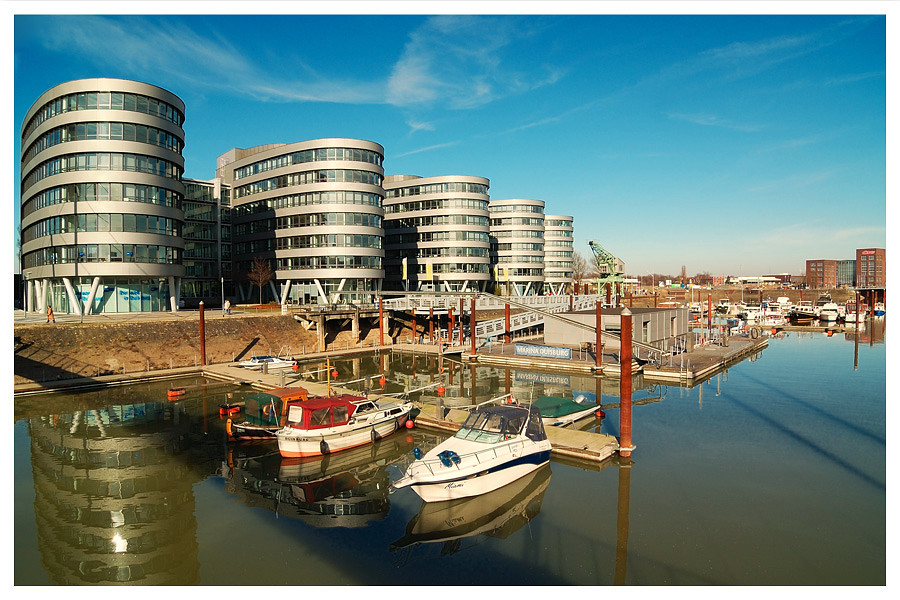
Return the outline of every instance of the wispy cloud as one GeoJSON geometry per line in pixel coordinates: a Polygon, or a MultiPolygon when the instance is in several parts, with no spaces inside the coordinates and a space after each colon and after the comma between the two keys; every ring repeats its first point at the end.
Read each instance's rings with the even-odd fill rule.
{"type": "Polygon", "coordinates": [[[407,125],[410,129],[410,133],[414,133],[418,131],[433,131],[435,128],[433,124],[431,123],[416,121],[408,119],[406,122],[407,125]]]}
{"type": "Polygon", "coordinates": [[[520,52],[529,50],[527,43],[537,25],[535,20],[504,17],[458,16],[440,16],[429,19],[418,29],[411,33],[402,55],[395,64],[387,84],[387,103],[403,106],[441,102],[450,108],[459,109],[474,108],[512,94],[518,94],[555,83],[564,75],[564,70],[550,66],[529,68],[517,65],[515,58],[520,52]]]}
{"type": "Polygon", "coordinates": [[[701,114],[669,113],[667,116],[672,119],[685,121],[691,123],[703,126],[712,126],[747,132],[753,132],[760,131],[763,127],[756,125],[739,123],[711,114],[701,114]]]}
{"type": "Polygon", "coordinates": [[[398,158],[429,151],[440,149],[457,145],[460,141],[451,141],[453,142],[448,142],[429,146],[398,154],[392,154],[392,158],[398,158]]]}

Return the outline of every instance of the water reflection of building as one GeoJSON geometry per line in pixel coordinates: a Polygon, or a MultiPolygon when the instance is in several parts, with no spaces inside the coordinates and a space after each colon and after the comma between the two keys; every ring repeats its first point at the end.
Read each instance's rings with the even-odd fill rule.
{"type": "Polygon", "coordinates": [[[188,463],[171,460],[187,448],[190,422],[178,404],[144,403],[29,419],[38,547],[45,568],[53,582],[65,585],[122,583],[148,585],[196,584],[199,568],[192,484],[197,480],[188,463]]]}
{"type": "Polygon", "coordinates": [[[226,491],[236,496],[246,505],[264,508],[281,517],[295,518],[315,527],[362,527],[374,520],[381,520],[387,515],[390,504],[388,497],[390,479],[387,467],[401,458],[412,446],[402,435],[396,434],[374,444],[312,459],[287,459],[269,448],[261,454],[257,448],[231,448],[230,470],[225,486],[226,491]]]}

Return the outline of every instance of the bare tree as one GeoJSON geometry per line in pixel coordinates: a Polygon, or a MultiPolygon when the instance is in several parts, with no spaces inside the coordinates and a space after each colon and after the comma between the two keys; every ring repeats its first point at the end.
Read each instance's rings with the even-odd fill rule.
{"type": "Polygon", "coordinates": [[[574,252],[572,264],[573,270],[573,277],[574,281],[580,284],[585,277],[592,271],[592,265],[580,252],[574,252]]]}
{"type": "Polygon", "coordinates": [[[262,287],[270,281],[273,277],[274,273],[268,261],[259,257],[255,257],[253,265],[247,275],[248,280],[259,288],[259,303],[262,304],[262,287]]]}

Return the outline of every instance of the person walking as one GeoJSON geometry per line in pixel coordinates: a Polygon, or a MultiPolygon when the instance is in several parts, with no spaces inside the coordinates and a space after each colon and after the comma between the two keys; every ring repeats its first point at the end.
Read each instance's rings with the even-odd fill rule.
{"type": "Polygon", "coordinates": [[[47,323],[54,323],[55,325],[55,317],[52,308],[52,306],[48,304],[47,311],[47,323]]]}
{"type": "Polygon", "coordinates": [[[225,302],[224,307],[226,316],[231,314],[231,305],[230,300],[226,299],[225,302]]]}

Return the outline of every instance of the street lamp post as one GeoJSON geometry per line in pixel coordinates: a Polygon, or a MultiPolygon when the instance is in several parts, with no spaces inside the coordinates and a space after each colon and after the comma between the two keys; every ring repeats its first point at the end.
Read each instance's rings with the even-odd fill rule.
{"type": "Polygon", "coordinates": [[[224,277],[221,277],[221,295],[222,301],[221,301],[223,316],[225,315],[225,311],[224,290],[224,277]]]}

